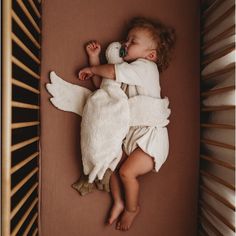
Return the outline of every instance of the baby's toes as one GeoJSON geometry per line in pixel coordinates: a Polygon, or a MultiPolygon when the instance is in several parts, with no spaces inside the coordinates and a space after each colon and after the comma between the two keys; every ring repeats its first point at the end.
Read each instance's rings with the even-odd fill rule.
{"type": "Polygon", "coordinates": [[[130,228],[126,225],[123,226],[123,231],[128,231],[129,229],[130,228]]]}
{"type": "Polygon", "coordinates": [[[121,223],[119,221],[116,226],[116,229],[119,230],[121,229],[121,223]]]}

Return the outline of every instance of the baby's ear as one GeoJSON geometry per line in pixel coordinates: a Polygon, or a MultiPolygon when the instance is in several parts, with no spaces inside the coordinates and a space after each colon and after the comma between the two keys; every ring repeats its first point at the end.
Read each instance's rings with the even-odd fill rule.
{"type": "Polygon", "coordinates": [[[152,51],[148,54],[147,59],[153,61],[157,61],[157,54],[156,50],[150,50],[152,51]]]}

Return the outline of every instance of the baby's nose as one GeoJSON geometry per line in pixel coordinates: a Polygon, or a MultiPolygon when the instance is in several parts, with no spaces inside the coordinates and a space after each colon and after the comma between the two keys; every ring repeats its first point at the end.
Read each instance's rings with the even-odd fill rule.
{"type": "Polygon", "coordinates": [[[127,48],[129,44],[129,41],[125,40],[127,41],[122,41],[121,43],[122,47],[123,47],[127,48]]]}
{"type": "Polygon", "coordinates": [[[128,42],[130,41],[126,41],[124,44],[126,48],[128,47],[130,43],[128,42]]]}

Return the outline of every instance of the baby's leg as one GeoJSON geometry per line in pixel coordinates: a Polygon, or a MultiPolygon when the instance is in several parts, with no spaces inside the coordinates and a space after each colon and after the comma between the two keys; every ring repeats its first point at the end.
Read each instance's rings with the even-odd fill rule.
{"type": "Polygon", "coordinates": [[[119,216],[123,211],[124,209],[124,203],[122,195],[120,179],[119,178],[118,173],[115,172],[111,175],[110,180],[110,187],[113,200],[113,205],[111,210],[110,215],[108,222],[110,224],[112,224],[119,216]]]}
{"type": "Polygon", "coordinates": [[[119,172],[124,187],[125,193],[125,210],[120,221],[117,225],[117,229],[124,230],[128,230],[130,227],[133,221],[139,212],[140,208],[138,203],[139,199],[139,183],[137,179],[138,176],[143,175],[151,171],[154,167],[154,162],[152,157],[145,153],[138,147],[128,158],[121,167],[119,172]]]}
{"type": "Polygon", "coordinates": [[[111,210],[110,216],[108,222],[110,224],[111,224],[117,219],[124,209],[124,203],[122,195],[122,190],[121,181],[117,172],[118,172],[119,169],[121,164],[122,164],[127,157],[124,152],[121,160],[117,167],[117,170],[114,171],[110,178],[110,185],[111,193],[113,200],[113,206],[111,210]]]}

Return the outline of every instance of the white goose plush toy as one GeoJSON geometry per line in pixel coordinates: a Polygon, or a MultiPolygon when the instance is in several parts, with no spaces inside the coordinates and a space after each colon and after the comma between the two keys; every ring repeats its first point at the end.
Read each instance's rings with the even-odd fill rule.
{"type": "MultiPolygon", "coordinates": [[[[69,83],[59,77],[52,70],[50,77],[51,82],[46,85],[47,91],[53,96],[50,100],[54,106],[61,110],[72,112],[82,116],[81,129],[81,150],[84,175],[88,175],[88,182],[91,183],[97,178],[102,180],[107,169],[114,170],[121,159],[122,153],[122,143],[130,127],[138,125],[147,126],[155,126],[165,130],[166,126],[169,122],[168,118],[170,114],[170,109],[168,109],[169,102],[167,97],[160,99],[139,95],[129,99],[121,88],[121,84],[113,80],[103,78],[100,88],[94,92],[80,86],[69,83]]],[[[118,42],[113,42],[108,47],[106,51],[106,56],[108,63],[113,64],[123,63],[123,59],[119,55],[121,44],[118,42]]],[[[168,136],[159,137],[163,140],[159,148],[168,148],[168,136]]],[[[169,150],[163,150],[164,160],[169,150]]]]}

